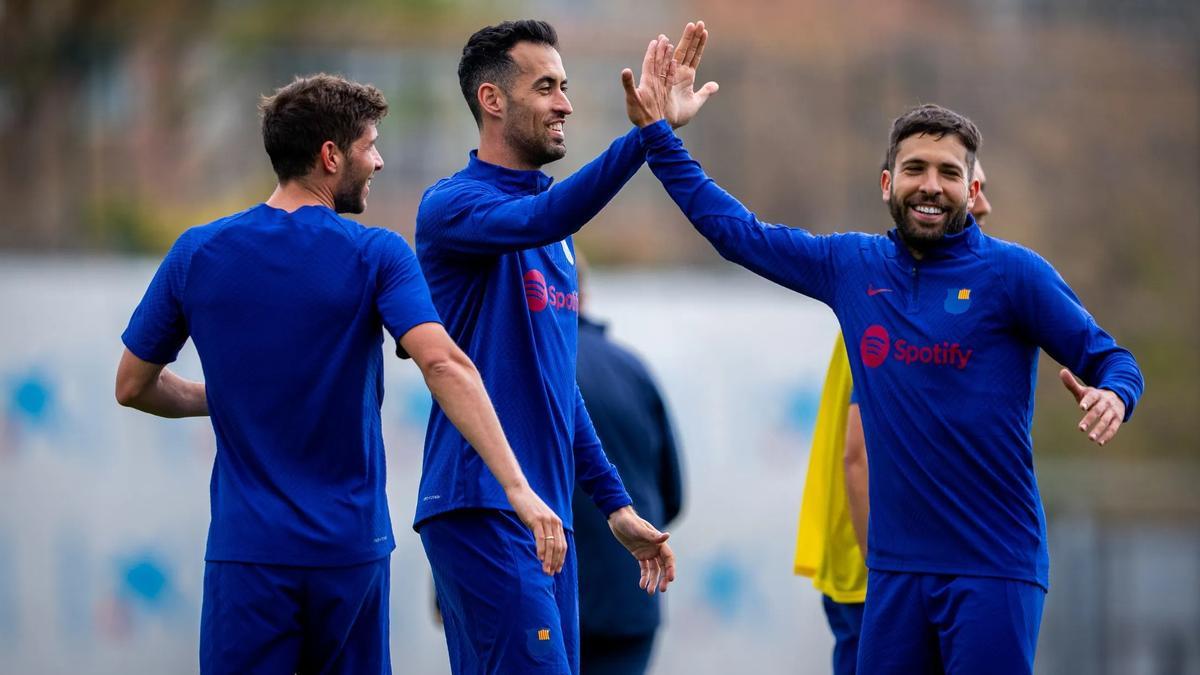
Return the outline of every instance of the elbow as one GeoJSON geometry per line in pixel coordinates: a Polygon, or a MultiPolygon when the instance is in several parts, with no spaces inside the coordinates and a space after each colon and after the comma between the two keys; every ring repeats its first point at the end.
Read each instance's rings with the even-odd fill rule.
{"type": "Polygon", "coordinates": [[[124,407],[132,407],[139,398],[143,390],[143,388],[135,383],[120,379],[118,379],[115,389],[115,397],[118,404],[124,407]]]}
{"type": "Polygon", "coordinates": [[[419,364],[427,383],[439,382],[457,379],[469,374],[474,367],[467,358],[459,351],[455,349],[445,349],[429,355],[419,364]]]}
{"type": "Polygon", "coordinates": [[[454,360],[447,355],[437,357],[426,363],[423,369],[425,373],[425,377],[427,381],[440,381],[451,378],[455,375],[458,367],[454,360]]]}

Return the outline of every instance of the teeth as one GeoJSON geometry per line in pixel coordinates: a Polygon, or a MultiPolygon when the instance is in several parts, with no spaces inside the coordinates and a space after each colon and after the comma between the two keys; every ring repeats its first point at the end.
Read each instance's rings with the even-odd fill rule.
{"type": "Polygon", "coordinates": [[[942,209],[938,207],[932,206],[922,205],[918,205],[913,207],[918,212],[930,215],[939,215],[942,213],[942,209]]]}
{"type": "Polygon", "coordinates": [[[561,122],[551,123],[550,128],[551,130],[561,132],[563,129],[563,123],[561,122]]]}

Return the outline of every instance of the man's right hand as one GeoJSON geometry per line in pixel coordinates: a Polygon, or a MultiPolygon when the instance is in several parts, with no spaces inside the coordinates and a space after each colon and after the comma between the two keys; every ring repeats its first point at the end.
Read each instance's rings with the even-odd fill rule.
{"type": "Polygon", "coordinates": [[[562,569],[567,551],[567,543],[561,520],[532,489],[527,483],[516,488],[506,489],[506,495],[517,516],[532,532],[536,540],[537,556],[543,565],[543,571],[548,575],[555,575],[562,569]]]}
{"type": "Polygon", "coordinates": [[[665,118],[672,84],[675,77],[676,62],[671,55],[671,44],[665,35],[660,35],[648,45],[644,58],[640,81],[635,88],[632,70],[627,68],[622,71],[621,77],[626,96],[627,115],[632,123],[639,127],[643,127],[665,118]]]}

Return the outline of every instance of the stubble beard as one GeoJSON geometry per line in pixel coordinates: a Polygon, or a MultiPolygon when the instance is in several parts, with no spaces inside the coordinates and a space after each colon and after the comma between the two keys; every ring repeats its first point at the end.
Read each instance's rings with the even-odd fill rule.
{"type": "Polygon", "coordinates": [[[365,202],[363,194],[368,178],[358,179],[347,174],[339,183],[334,194],[334,209],[336,213],[362,214],[365,210],[365,202]]]}
{"type": "Polygon", "coordinates": [[[547,137],[540,138],[520,128],[515,124],[506,124],[505,133],[506,143],[521,157],[524,164],[535,167],[540,167],[564,157],[566,153],[565,145],[551,142],[547,137]]]}

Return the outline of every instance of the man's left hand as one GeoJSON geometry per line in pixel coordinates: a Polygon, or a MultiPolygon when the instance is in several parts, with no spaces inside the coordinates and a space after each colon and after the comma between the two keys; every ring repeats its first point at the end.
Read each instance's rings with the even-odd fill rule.
{"type": "Polygon", "coordinates": [[[1089,439],[1101,446],[1113,438],[1119,429],[1125,417],[1126,407],[1122,399],[1113,391],[1082,385],[1068,369],[1064,368],[1059,373],[1064,386],[1072,393],[1080,407],[1085,413],[1078,426],[1079,430],[1088,434],[1089,439]]]}
{"type": "Polygon", "coordinates": [[[612,513],[608,519],[608,523],[615,537],[638,560],[641,570],[639,586],[652,596],[656,592],[665,592],[669,584],[675,580],[675,561],[673,552],[666,542],[670,535],[659,531],[647,521],[638,516],[631,506],[626,506],[612,513]]]}
{"type": "Polygon", "coordinates": [[[676,63],[670,94],[667,103],[666,118],[673,128],[678,128],[687,124],[695,116],[711,95],[718,91],[719,85],[715,82],[707,82],[698,92],[694,89],[697,71],[708,37],[708,32],[703,21],[687,24],[675,50],[673,59],[676,63]]]}

